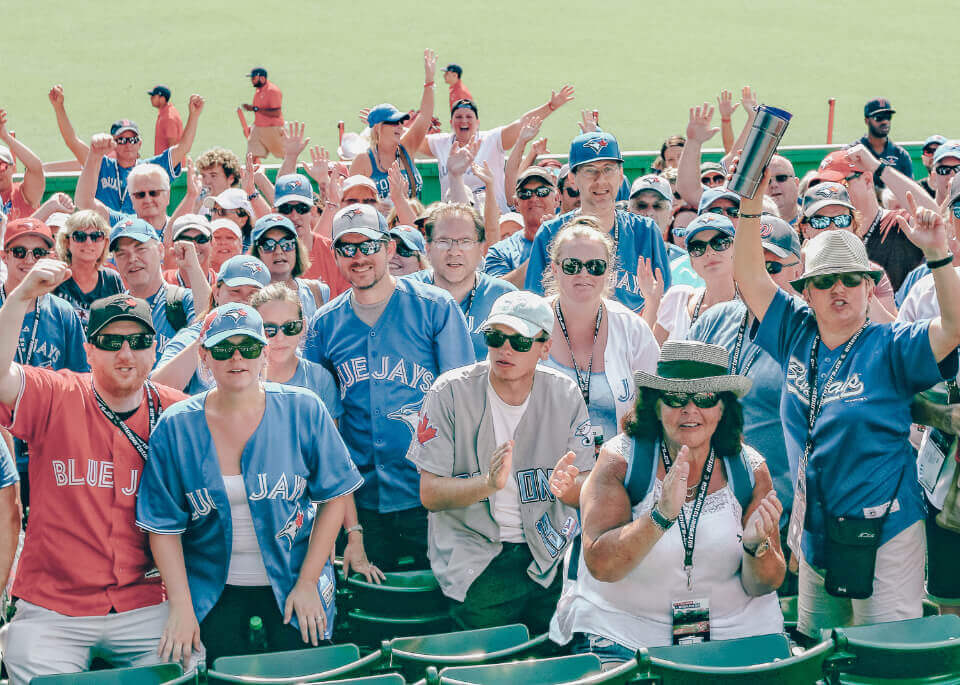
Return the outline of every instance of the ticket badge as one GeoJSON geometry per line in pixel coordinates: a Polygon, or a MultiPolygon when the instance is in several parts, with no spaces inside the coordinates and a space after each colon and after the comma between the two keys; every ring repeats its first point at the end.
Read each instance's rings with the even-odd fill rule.
{"type": "Polygon", "coordinates": [[[673,645],[686,645],[710,641],[710,615],[708,598],[676,600],[672,603],[673,625],[673,645]]]}
{"type": "Polygon", "coordinates": [[[929,495],[932,495],[940,478],[946,459],[947,455],[953,454],[956,448],[956,436],[948,435],[936,429],[926,431],[918,455],[917,463],[919,483],[929,495]]]}

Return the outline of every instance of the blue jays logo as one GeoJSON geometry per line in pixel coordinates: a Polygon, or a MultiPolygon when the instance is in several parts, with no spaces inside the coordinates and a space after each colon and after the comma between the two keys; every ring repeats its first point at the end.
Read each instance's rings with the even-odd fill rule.
{"type": "Polygon", "coordinates": [[[129,297],[115,302],[113,306],[119,309],[124,312],[128,312],[137,307],[137,300],[129,297]]]}
{"type": "Polygon", "coordinates": [[[363,214],[362,210],[358,208],[354,208],[345,212],[342,216],[345,218],[353,219],[354,218],[362,215],[363,214]]]}
{"type": "Polygon", "coordinates": [[[299,503],[274,538],[280,540],[286,540],[288,544],[288,549],[292,549],[295,539],[304,523],[304,514],[299,503]]]}
{"type": "Polygon", "coordinates": [[[415,402],[406,404],[387,414],[387,418],[401,421],[408,425],[411,432],[411,438],[417,435],[417,431],[419,423],[419,413],[423,402],[422,398],[415,402]]]}
{"type": "Polygon", "coordinates": [[[601,137],[597,137],[583,143],[583,147],[588,148],[593,150],[595,154],[599,154],[602,150],[606,148],[608,144],[607,140],[601,137]]]}
{"type": "Polygon", "coordinates": [[[302,181],[298,177],[287,182],[287,187],[291,189],[298,188],[302,187],[302,181]]]}
{"type": "Polygon", "coordinates": [[[234,324],[239,324],[246,319],[247,313],[241,309],[235,308],[221,313],[221,318],[224,319],[229,318],[234,320],[234,324]]]}
{"type": "Polygon", "coordinates": [[[245,267],[252,273],[257,273],[264,272],[265,268],[261,262],[257,260],[258,261],[249,261],[244,263],[244,267],[245,267]]]}
{"type": "Polygon", "coordinates": [[[132,219],[128,219],[119,225],[123,228],[128,228],[134,225],[134,221],[132,219]]]}
{"type": "Polygon", "coordinates": [[[575,435],[580,438],[580,441],[583,446],[588,446],[593,444],[593,439],[592,426],[589,419],[587,419],[577,426],[575,430],[575,435]]]}

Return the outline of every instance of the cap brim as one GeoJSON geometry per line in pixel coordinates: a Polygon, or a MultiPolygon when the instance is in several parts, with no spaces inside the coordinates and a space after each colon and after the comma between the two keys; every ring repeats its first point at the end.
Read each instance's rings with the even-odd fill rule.
{"type": "Polygon", "coordinates": [[[685,240],[688,241],[698,234],[705,231],[710,230],[716,231],[730,237],[732,237],[736,234],[727,227],[719,226],[712,226],[706,225],[704,226],[695,227],[693,231],[688,230],[685,234],[685,240]]]}
{"type": "Polygon", "coordinates": [[[570,171],[575,171],[578,167],[584,164],[601,161],[615,161],[623,163],[622,157],[616,156],[597,156],[580,162],[570,167],[570,171]]]}
{"type": "Polygon", "coordinates": [[[821,208],[828,206],[841,206],[850,209],[851,211],[855,211],[855,207],[851,204],[838,200],[819,200],[803,210],[804,217],[808,218],[821,208]]]}
{"type": "Polygon", "coordinates": [[[255,339],[266,345],[268,342],[265,336],[259,333],[246,328],[236,328],[218,332],[204,339],[202,343],[204,347],[209,348],[214,346],[220,342],[236,335],[244,335],[255,339]]]}
{"type": "Polygon", "coordinates": [[[835,170],[825,169],[816,173],[815,179],[820,181],[835,182],[841,182],[845,180],[847,176],[840,172],[835,170]]]}
{"type": "Polygon", "coordinates": [[[660,190],[653,187],[642,187],[631,193],[629,197],[631,199],[637,195],[641,193],[646,191],[655,192],[665,200],[672,204],[674,200],[674,196],[665,194],[660,190]]]}
{"type": "Polygon", "coordinates": [[[518,333],[526,337],[534,337],[544,329],[533,323],[512,315],[504,314],[494,314],[487,318],[481,327],[485,329],[495,325],[502,325],[507,326],[513,329],[518,333]]]}
{"type": "Polygon", "coordinates": [[[418,253],[422,253],[424,250],[405,234],[390,232],[391,237],[400,241],[409,249],[418,253]]]}
{"type": "Polygon", "coordinates": [[[124,312],[120,312],[102,322],[99,327],[94,330],[87,330],[87,337],[89,338],[96,334],[108,325],[114,322],[124,320],[133,321],[145,326],[151,333],[155,335],[156,331],[152,321],[148,322],[143,319],[124,312]]]}
{"type": "Polygon", "coordinates": [[[126,127],[122,127],[116,130],[111,136],[115,136],[121,133],[129,131],[129,132],[133,132],[139,135],[139,131],[136,127],[127,126],[126,127]]]}
{"type": "Polygon", "coordinates": [[[800,278],[790,282],[791,286],[798,292],[802,292],[805,286],[806,281],[817,276],[847,273],[865,273],[871,277],[875,283],[879,283],[883,276],[883,271],[856,269],[846,269],[842,270],[830,269],[818,269],[804,274],[800,278]]]}
{"type": "Polygon", "coordinates": [[[639,388],[646,387],[666,392],[681,392],[686,393],[709,392],[733,392],[739,399],[747,394],[752,386],[752,381],[748,377],[740,375],[732,375],[713,376],[691,379],[679,379],[665,378],[640,370],[634,372],[634,383],[639,388]]]}
{"type": "Polygon", "coordinates": [[[312,206],[313,204],[313,199],[311,195],[310,199],[303,195],[294,194],[292,195],[286,195],[275,199],[274,206],[277,207],[289,203],[295,203],[306,204],[312,206]]]}
{"type": "Polygon", "coordinates": [[[523,184],[532,179],[542,180],[553,188],[556,188],[556,176],[540,174],[537,174],[530,174],[517,180],[516,189],[519,190],[523,184]]]}
{"type": "Polygon", "coordinates": [[[763,249],[768,251],[780,258],[786,259],[792,256],[799,257],[799,255],[793,252],[775,244],[767,242],[760,242],[763,249]]]}
{"type": "Polygon", "coordinates": [[[254,286],[261,289],[265,287],[263,283],[251,277],[239,276],[238,277],[226,278],[221,281],[224,284],[229,287],[254,286]]]}
{"type": "Polygon", "coordinates": [[[109,247],[110,247],[111,251],[118,240],[125,238],[133,239],[140,243],[148,242],[152,240],[156,240],[156,238],[139,233],[121,233],[111,239],[109,247]]]}

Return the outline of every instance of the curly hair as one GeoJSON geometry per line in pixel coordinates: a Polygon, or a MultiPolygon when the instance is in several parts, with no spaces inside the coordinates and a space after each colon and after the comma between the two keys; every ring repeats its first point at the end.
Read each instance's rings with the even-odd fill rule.
{"type": "MultiPolygon", "coordinates": [[[[661,391],[647,387],[638,388],[637,398],[634,408],[623,419],[621,425],[624,433],[639,440],[652,441],[660,439],[663,433],[662,423],[657,413],[657,404],[661,397],[661,391]]],[[[743,417],[742,406],[734,393],[727,391],[719,393],[723,404],[723,412],[719,422],[711,438],[711,446],[721,456],[732,456],[740,453],[743,434],[743,417]]]]}
{"type": "Polygon", "coordinates": [[[236,154],[230,150],[220,147],[214,147],[200,155],[196,161],[196,167],[199,172],[217,165],[221,166],[223,172],[226,177],[234,177],[230,187],[236,187],[240,184],[242,164],[240,160],[236,154]]]}

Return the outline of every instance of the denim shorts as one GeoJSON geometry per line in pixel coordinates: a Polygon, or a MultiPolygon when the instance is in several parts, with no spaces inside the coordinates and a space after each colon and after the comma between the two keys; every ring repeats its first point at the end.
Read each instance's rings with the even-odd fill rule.
{"type": "Polygon", "coordinates": [[[635,657],[635,651],[608,638],[593,633],[575,633],[570,644],[570,650],[571,654],[591,653],[596,655],[600,660],[605,670],[609,667],[614,667],[635,657]]]}

